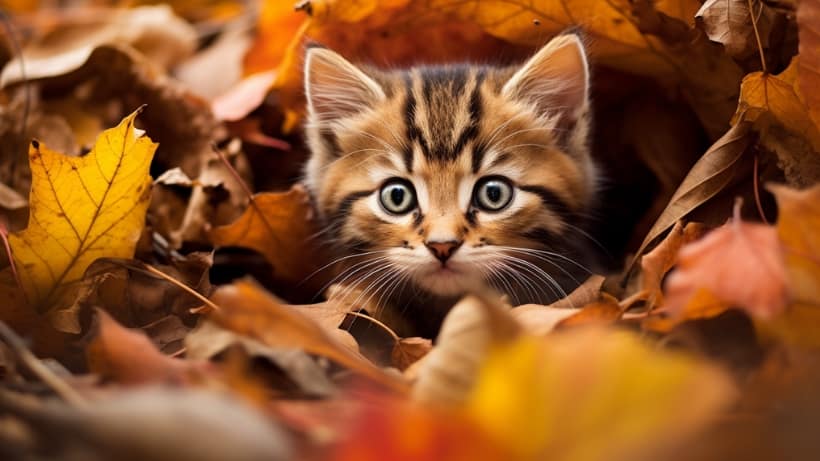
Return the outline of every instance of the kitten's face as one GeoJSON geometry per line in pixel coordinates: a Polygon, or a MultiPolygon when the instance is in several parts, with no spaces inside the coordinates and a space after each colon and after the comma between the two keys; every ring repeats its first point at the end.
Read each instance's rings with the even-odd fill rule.
{"type": "Polygon", "coordinates": [[[579,40],[572,35],[556,38],[520,69],[499,69],[470,66],[438,68],[417,68],[404,72],[362,71],[327,49],[309,50],[306,67],[309,108],[308,140],[313,153],[307,167],[307,184],[329,226],[332,240],[349,255],[351,281],[363,278],[389,288],[406,281],[435,295],[457,295],[486,284],[513,295],[517,301],[547,301],[558,296],[559,288],[550,286],[549,278],[564,279],[568,271],[565,250],[577,247],[579,221],[592,200],[594,175],[587,149],[587,66],[579,40]]]}

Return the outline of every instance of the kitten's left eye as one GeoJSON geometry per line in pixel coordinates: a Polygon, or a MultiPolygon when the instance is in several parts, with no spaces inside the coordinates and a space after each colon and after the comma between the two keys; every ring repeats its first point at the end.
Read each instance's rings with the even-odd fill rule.
{"type": "Polygon", "coordinates": [[[492,212],[499,211],[507,206],[511,201],[513,194],[513,189],[509,181],[504,178],[495,176],[481,179],[476,185],[474,191],[474,202],[477,207],[483,210],[492,212]]]}
{"type": "Polygon", "coordinates": [[[408,181],[398,178],[389,181],[381,187],[379,196],[382,207],[387,211],[394,214],[405,214],[416,208],[416,198],[414,188],[408,181]]]}

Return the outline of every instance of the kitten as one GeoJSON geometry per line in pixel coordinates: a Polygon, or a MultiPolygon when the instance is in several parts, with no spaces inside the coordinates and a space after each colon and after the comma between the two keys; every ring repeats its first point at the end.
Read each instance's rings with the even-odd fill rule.
{"type": "MultiPolygon", "coordinates": [[[[306,166],[305,181],[345,268],[337,279],[362,290],[361,302],[368,297],[404,310],[408,318],[426,317],[413,312],[413,307],[446,306],[477,287],[490,286],[506,294],[514,304],[552,302],[585,280],[589,238],[582,229],[595,196],[596,170],[589,153],[589,70],[583,44],[576,34],[559,35],[518,68],[498,68],[474,65],[431,66],[389,71],[355,66],[331,50],[315,47],[308,50],[305,63],[305,87],[308,104],[306,136],[312,154],[306,166]]],[[[432,323],[439,321],[443,311],[439,310],[432,323]]]]}

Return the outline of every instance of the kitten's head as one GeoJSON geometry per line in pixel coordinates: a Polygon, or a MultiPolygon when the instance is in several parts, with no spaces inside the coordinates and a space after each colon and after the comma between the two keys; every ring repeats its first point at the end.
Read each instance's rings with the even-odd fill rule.
{"type": "MultiPolygon", "coordinates": [[[[435,295],[454,296],[486,283],[530,301],[545,301],[546,277],[560,278],[572,268],[566,249],[579,246],[579,222],[593,199],[595,174],[587,146],[589,69],[582,44],[576,34],[556,37],[519,68],[471,66],[418,67],[394,72],[357,67],[329,49],[312,48],[307,51],[305,67],[308,108],[307,138],[312,154],[306,168],[306,181],[335,243],[353,257],[363,272],[386,271],[435,295]]],[[[546,293],[559,293],[554,287],[548,287],[546,293]]]]}

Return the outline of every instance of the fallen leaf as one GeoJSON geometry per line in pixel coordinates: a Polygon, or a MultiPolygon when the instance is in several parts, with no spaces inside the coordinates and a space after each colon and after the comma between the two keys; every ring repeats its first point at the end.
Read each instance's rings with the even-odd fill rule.
{"type": "Polygon", "coordinates": [[[648,346],[631,333],[586,327],[540,338],[524,337],[511,343],[495,345],[488,351],[475,387],[466,404],[469,412],[500,445],[513,451],[510,459],[527,460],[662,459],[682,442],[709,423],[719,410],[735,398],[733,382],[719,369],[683,355],[659,350],[648,346]]]}
{"type": "Polygon", "coordinates": [[[769,35],[772,25],[772,11],[761,1],[752,2],[745,0],[706,0],[696,14],[696,18],[702,20],[706,34],[711,40],[722,44],[729,55],[737,59],[744,59],[758,51],[758,45],[756,40],[754,27],[756,26],[761,40],[761,46],[767,48],[769,35]],[[750,11],[750,5],[754,6],[754,11],[750,11]]]}
{"type": "Polygon", "coordinates": [[[253,249],[264,255],[274,267],[274,275],[283,280],[297,283],[304,282],[321,287],[323,277],[309,277],[327,262],[317,243],[310,238],[317,233],[317,225],[307,193],[301,185],[295,185],[288,192],[256,194],[242,216],[232,224],[215,228],[210,233],[213,244],[219,246],[238,246],[253,249]]]}
{"type": "MultiPolygon", "coordinates": [[[[311,397],[329,397],[335,392],[335,387],[327,377],[325,371],[304,351],[293,348],[273,348],[253,339],[241,336],[229,330],[223,329],[208,320],[199,324],[185,339],[186,358],[192,360],[210,360],[224,353],[233,347],[241,347],[251,358],[267,360],[282,371],[288,380],[292,381],[297,386],[299,395],[311,397]]],[[[284,387],[284,383],[271,383],[280,387],[284,387]]]]}
{"type": "Polygon", "coordinates": [[[716,195],[731,183],[735,176],[735,172],[742,157],[751,143],[751,123],[742,120],[737,123],[723,136],[710,147],[692,168],[650,230],[647,234],[628,267],[633,267],[648,245],[664,232],[695,209],[716,195]]]}
{"type": "Polygon", "coordinates": [[[97,47],[108,44],[125,44],[133,46],[145,55],[150,56],[153,63],[165,67],[169,66],[193,52],[196,41],[196,33],[191,26],[174,15],[170,7],[165,5],[139,7],[129,10],[110,11],[106,14],[82,17],[75,22],[63,24],[53,32],[41,38],[24,49],[21,55],[7,64],[0,75],[0,88],[22,81],[27,81],[67,74],[81,67],[97,47]],[[21,68],[19,60],[25,61],[21,68]]]}
{"type": "Polygon", "coordinates": [[[290,438],[284,430],[244,402],[234,397],[200,390],[148,387],[136,390],[116,392],[83,408],[74,408],[56,401],[43,404],[26,400],[4,391],[0,396],[0,404],[5,414],[21,427],[31,429],[29,443],[35,440],[63,453],[71,453],[84,460],[99,461],[114,459],[133,461],[149,459],[159,461],[219,461],[227,459],[242,461],[275,461],[292,459],[290,438]]]}
{"type": "Polygon", "coordinates": [[[467,296],[456,304],[446,316],[436,342],[437,346],[418,363],[417,376],[412,395],[415,401],[430,404],[439,404],[457,406],[466,400],[474,384],[487,353],[492,345],[511,341],[519,335],[523,329],[516,319],[497,301],[491,298],[482,299],[475,296],[467,296]]]}
{"type": "Polygon", "coordinates": [[[402,338],[396,342],[391,354],[391,361],[393,365],[400,370],[404,371],[413,364],[428,354],[433,349],[433,345],[430,339],[418,337],[412,337],[408,338],[402,338]]]}
{"type": "Polygon", "coordinates": [[[604,296],[602,300],[586,305],[572,315],[561,320],[555,327],[555,330],[581,326],[611,324],[618,320],[622,317],[623,311],[616,299],[610,296],[604,296]]]}
{"type": "Polygon", "coordinates": [[[299,348],[311,353],[323,356],[335,361],[362,376],[387,388],[401,393],[407,390],[406,382],[381,370],[360,354],[350,349],[309,318],[295,309],[282,304],[276,299],[251,282],[242,281],[229,285],[220,287],[210,299],[221,308],[211,314],[213,319],[220,325],[239,334],[253,338],[269,346],[277,348],[286,347],[299,348]]]}
{"type": "Polygon", "coordinates": [[[687,223],[685,227],[679,220],[665,238],[654,248],[641,257],[640,291],[633,297],[623,302],[625,307],[629,307],[636,301],[644,301],[648,310],[664,303],[662,284],[664,278],[669,271],[676,264],[679,251],[683,246],[700,238],[704,232],[703,226],[696,223],[687,223]]]}
{"type": "Polygon", "coordinates": [[[820,95],[817,94],[816,89],[820,80],[820,3],[816,0],[801,0],[797,6],[796,20],[798,25],[799,47],[799,57],[797,72],[797,80],[801,97],[805,102],[812,120],[816,127],[820,128],[820,95]]]}
{"type": "Polygon", "coordinates": [[[769,319],[778,315],[786,308],[790,297],[783,251],[775,228],[767,225],[742,222],[739,213],[739,206],[735,206],[735,216],[730,222],[708,234],[702,239],[685,246],[680,251],[676,268],[669,276],[665,284],[666,307],[674,316],[694,308],[686,306],[696,300],[697,304],[714,305],[718,302],[745,310],[754,317],[769,319]]]}
{"type": "Polygon", "coordinates": [[[275,71],[268,71],[254,74],[247,76],[228,91],[212,101],[212,110],[217,120],[236,121],[244,118],[260,105],[263,101],[276,77],[275,71]]]}
{"type": "Polygon", "coordinates": [[[103,132],[91,153],[82,157],[67,157],[33,140],[29,153],[33,178],[30,200],[31,213],[28,226],[25,230],[10,234],[9,239],[28,300],[40,312],[68,307],[73,301],[72,297],[87,267],[98,257],[131,257],[143,226],[150,193],[151,181],[148,171],[156,145],[133,127],[138,110],[124,119],[117,127],[103,132]]]}
{"type": "Polygon", "coordinates": [[[91,371],[120,383],[133,385],[149,383],[182,383],[187,382],[191,374],[205,369],[194,362],[189,362],[169,357],[159,352],[155,345],[142,333],[122,327],[104,311],[97,309],[98,332],[86,349],[86,357],[91,371]]]}
{"type": "Polygon", "coordinates": [[[800,191],[783,186],[773,184],[768,186],[777,199],[778,211],[777,233],[783,248],[786,268],[790,285],[790,294],[794,302],[820,306],[820,185],[815,185],[808,189],[800,191]]]}

